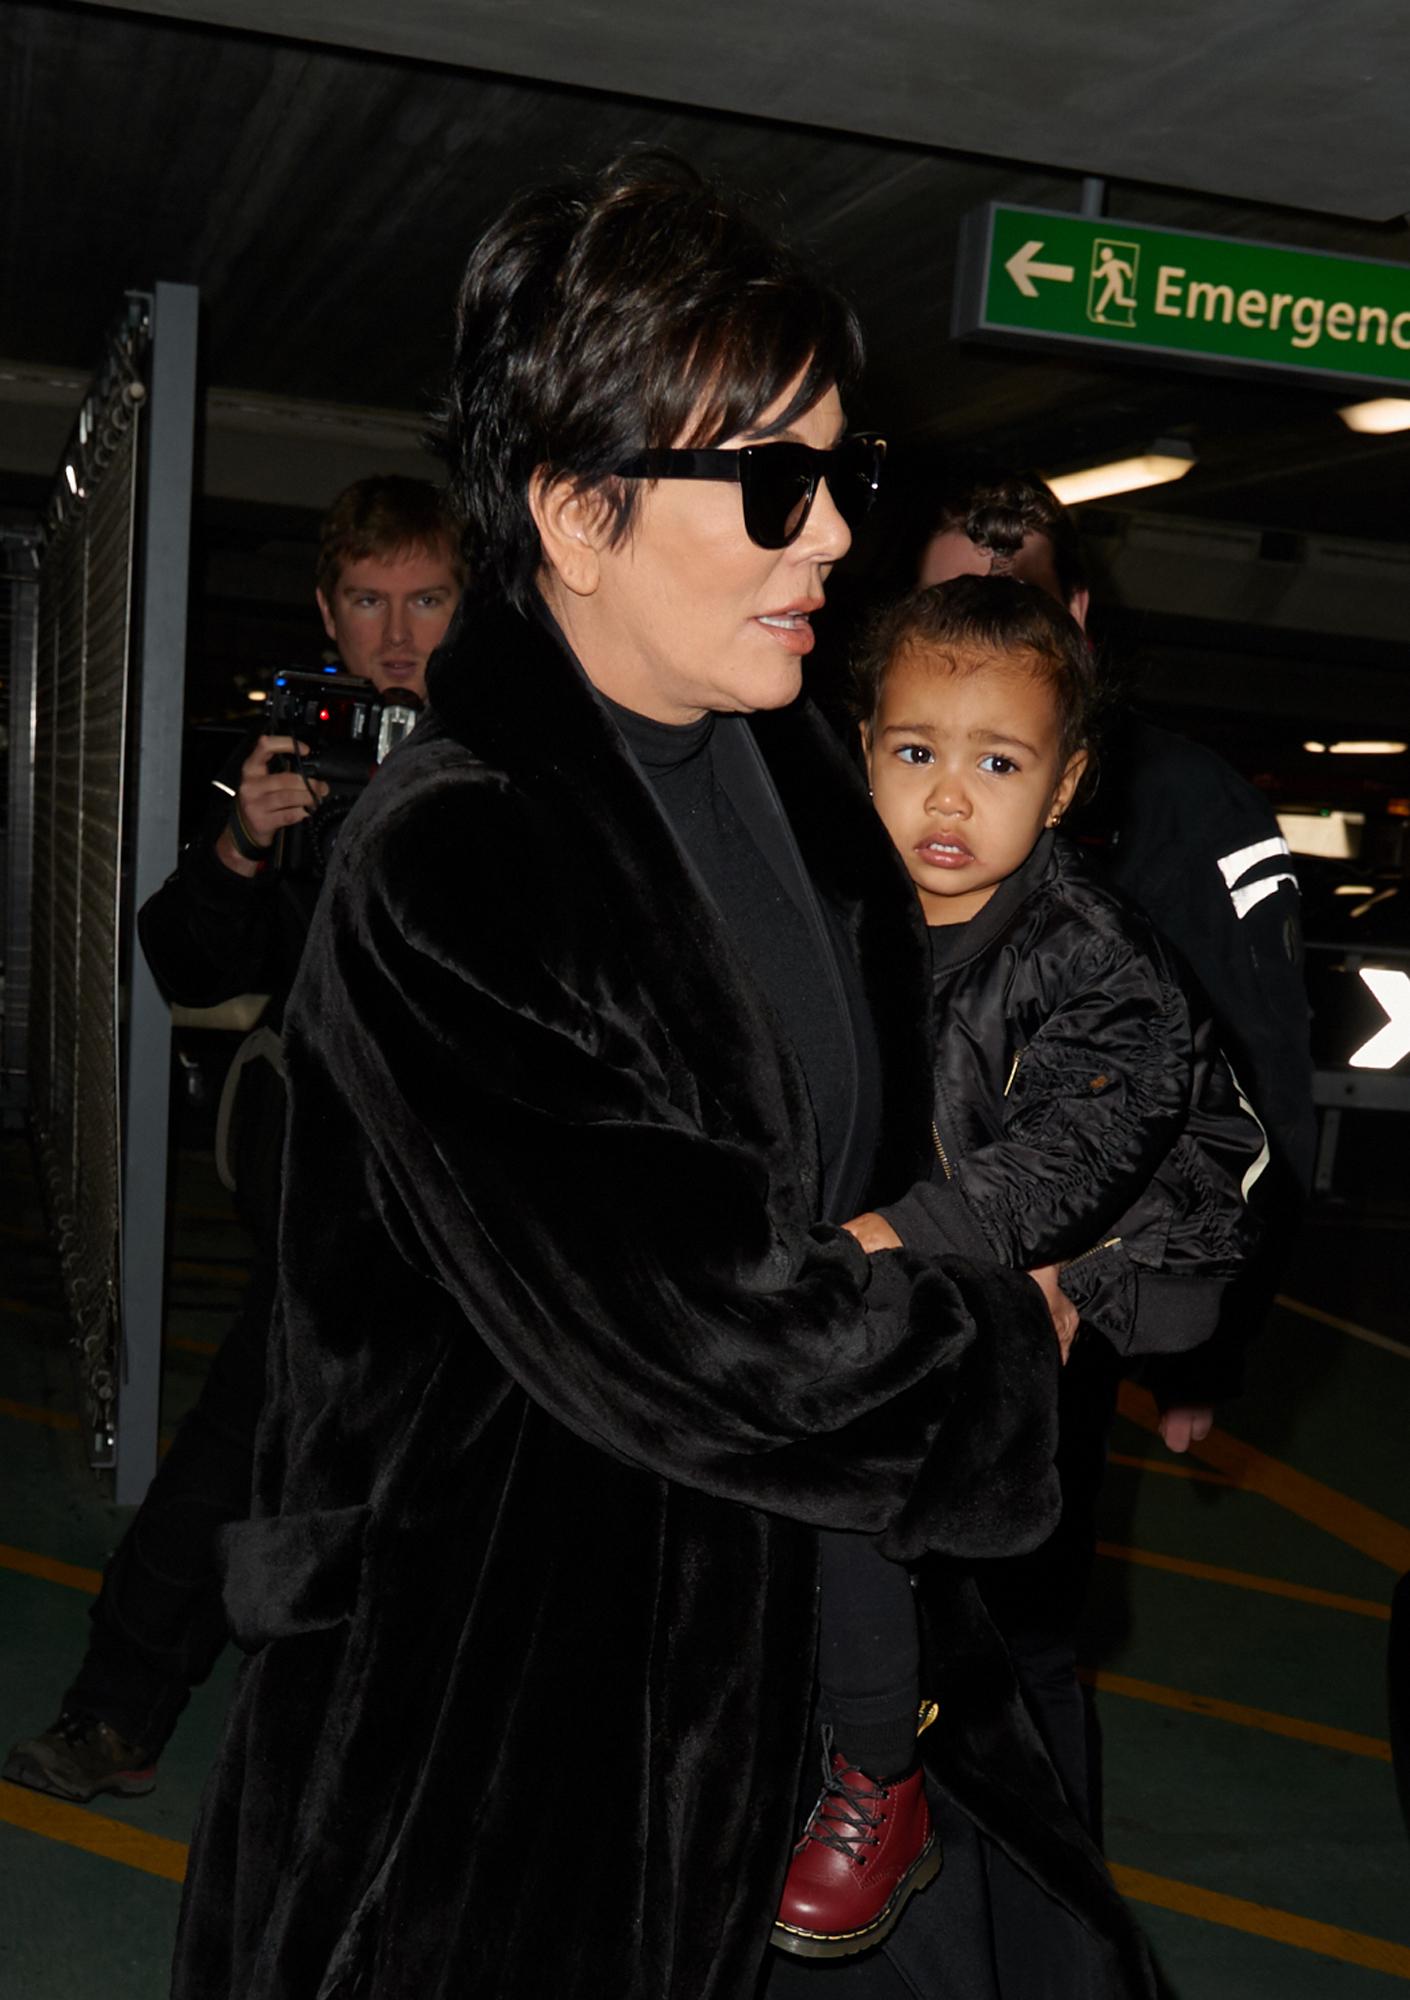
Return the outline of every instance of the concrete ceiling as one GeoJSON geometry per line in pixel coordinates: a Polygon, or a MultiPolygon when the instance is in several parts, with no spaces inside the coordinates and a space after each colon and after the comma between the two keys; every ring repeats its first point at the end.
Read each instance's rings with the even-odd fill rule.
{"type": "Polygon", "coordinates": [[[1410,12],[1391,0],[1235,0],[1167,0],[1157,8],[1120,0],[904,0],[711,0],[709,7],[653,0],[397,0],[140,0],[139,11],[789,123],[1346,216],[1383,221],[1410,210],[1410,124],[1403,111],[1410,60],[1410,12]]]}
{"type": "Polygon", "coordinates": [[[870,361],[853,417],[945,451],[978,448],[1050,470],[1184,435],[1199,455],[1188,479],[1088,515],[1087,535],[1121,651],[1153,661],[1153,692],[1260,715],[1343,712],[1358,735],[1407,711],[1403,608],[1410,549],[1410,438],[1353,439],[1335,418],[1343,392],[955,342],[949,332],[957,237],[963,214],[988,199],[1070,211],[1097,175],[1113,218],[1403,262],[1410,258],[1410,122],[1400,115],[1410,24],[1404,0],[1345,0],[1335,11],[1294,0],[1163,0],[1159,9],[1122,0],[903,0],[714,1],[710,8],[627,0],[161,0],[137,10],[71,0],[2,0],[0,46],[0,522],[39,511],[74,414],[124,292],[171,279],[200,287],[205,413],[191,696],[196,710],[216,710],[230,684],[318,644],[307,587],[316,514],[347,479],[373,469],[433,470],[417,442],[448,356],[451,302],[468,247],[512,192],[641,143],[667,146],[772,204],[860,306],[870,361]]]}
{"type": "Polygon", "coordinates": [[[1268,529],[1405,543],[1410,441],[1351,438],[1334,417],[1338,393],[954,343],[948,327],[957,231],[963,213],[990,198],[1071,210],[1087,173],[1106,175],[1108,213],[1125,219],[1403,261],[1409,252],[1410,121],[1396,115],[1410,13],[1398,0],[1347,0],[1334,17],[1294,0],[1117,8],[1113,0],[1066,0],[1059,10],[1005,0],[754,7],[502,0],[210,0],[123,10],[62,0],[5,0],[0,23],[0,471],[34,483],[68,427],[58,389],[93,367],[123,291],[175,279],[201,287],[204,378],[215,395],[206,464],[208,492],[312,509],[364,452],[402,463],[440,383],[457,274],[477,233],[516,188],[642,143],[665,145],[772,201],[860,305],[871,364],[853,414],[900,437],[991,450],[1051,470],[1181,433],[1197,448],[1196,472],[1143,507],[1268,529]]]}

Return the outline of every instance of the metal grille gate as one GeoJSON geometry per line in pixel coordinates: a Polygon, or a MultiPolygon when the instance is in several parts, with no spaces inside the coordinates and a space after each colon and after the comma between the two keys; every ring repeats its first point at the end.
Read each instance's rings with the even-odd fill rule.
{"type": "Polygon", "coordinates": [[[117,1499],[138,1499],[155,1466],[164,1236],[168,1020],[135,945],[135,913],[174,858],[194,401],[195,295],[186,287],[158,286],[155,299],[132,294],[69,443],[46,518],[40,550],[34,697],[29,1104],[78,1357],[82,1410],[92,1463],[117,1469],[117,1499]]]}
{"type": "Polygon", "coordinates": [[[132,603],[142,352],[141,324],[125,326],[100,392],[93,397],[93,447],[69,476],[78,490],[55,493],[41,563],[34,814],[32,1111],[45,1190],[79,1354],[83,1415],[93,1463],[111,1466],[115,1450],[120,1314],[119,1106],[116,1007],[124,737],[132,603]]]}
{"type": "Polygon", "coordinates": [[[0,773],[0,838],[3,842],[3,1012],[0,1018],[0,1117],[8,1128],[19,1126],[28,1101],[27,1049],[30,1000],[30,929],[29,888],[32,872],[32,823],[34,708],[37,602],[37,533],[0,528],[0,712],[8,718],[9,742],[0,773]]]}

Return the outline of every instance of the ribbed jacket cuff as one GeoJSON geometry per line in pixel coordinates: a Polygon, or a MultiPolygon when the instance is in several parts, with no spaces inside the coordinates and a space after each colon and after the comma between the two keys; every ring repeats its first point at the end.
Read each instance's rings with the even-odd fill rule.
{"type": "Polygon", "coordinates": [[[953,1183],[919,1183],[898,1200],[875,1211],[888,1221],[906,1248],[925,1258],[956,1254],[980,1262],[998,1262],[998,1256],[953,1183]]]}

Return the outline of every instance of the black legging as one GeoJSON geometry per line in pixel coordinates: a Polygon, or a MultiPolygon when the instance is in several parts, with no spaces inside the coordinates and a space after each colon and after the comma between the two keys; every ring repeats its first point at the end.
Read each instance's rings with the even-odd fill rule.
{"type": "Polygon", "coordinates": [[[820,1535],[820,1627],[818,1672],[821,1716],[833,1729],[837,1749],[873,1778],[898,1776],[914,1763],[919,1680],[919,1643],[914,1598],[907,1569],[882,1557],[870,1536],[825,1530],[820,1535]]]}

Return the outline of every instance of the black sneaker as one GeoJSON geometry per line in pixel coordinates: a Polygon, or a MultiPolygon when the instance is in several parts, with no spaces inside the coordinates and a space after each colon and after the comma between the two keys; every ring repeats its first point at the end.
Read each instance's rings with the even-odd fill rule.
{"type": "Polygon", "coordinates": [[[109,1724],[89,1712],[65,1712],[46,1733],[14,1745],[2,1769],[5,1780],[71,1801],[86,1803],[101,1792],[138,1797],[152,1791],[156,1783],[155,1761],[149,1754],[123,1739],[109,1724]]]}

